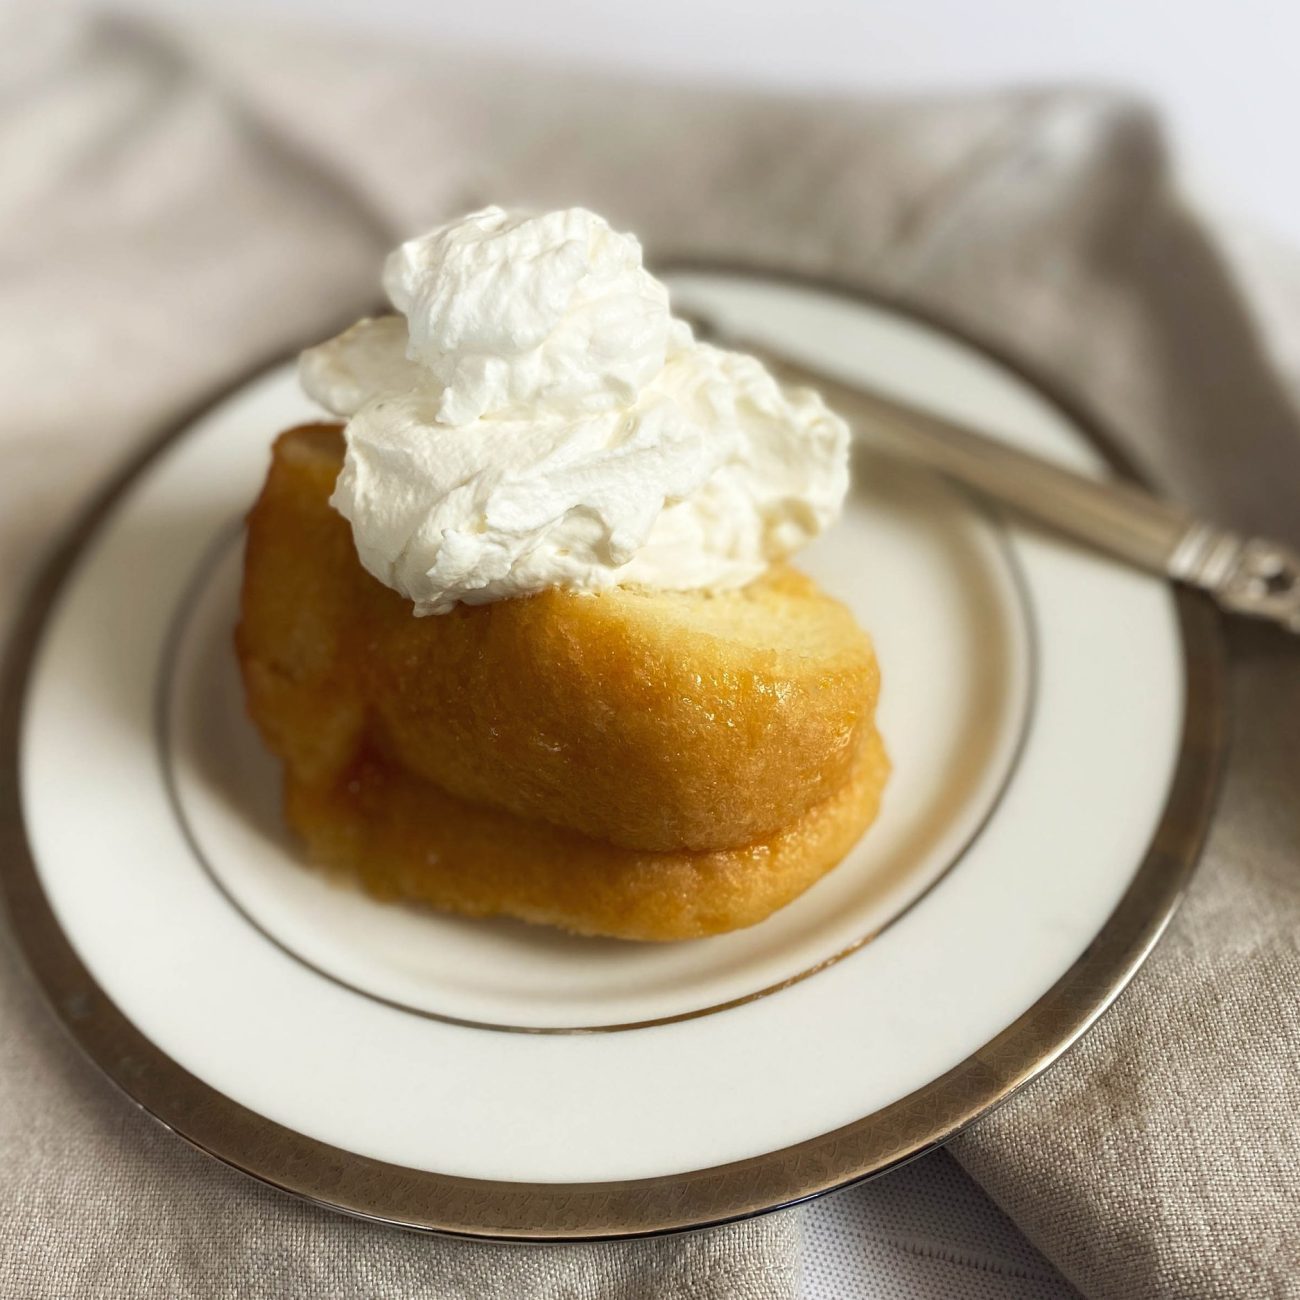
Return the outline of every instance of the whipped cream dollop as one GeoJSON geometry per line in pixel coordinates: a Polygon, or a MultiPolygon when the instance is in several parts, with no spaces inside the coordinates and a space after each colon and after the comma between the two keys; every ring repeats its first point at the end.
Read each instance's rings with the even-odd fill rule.
{"type": "Polygon", "coordinates": [[[623,584],[673,589],[721,589],[743,585],[811,540],[838,516],[848,485],[848,429],[811,390],[784,390],[756,359],[700,343],[669,310],[667,289],[644,269],[639,242],[582,208],[532,215],[491,207],[403,244],[386,261],[383,286],[398,315],[367,319],[301,356],[300,377],[307,394],[346,421],[346,458],[330,502],[350,522],[360,561],[371,574],[412,600],[420,616],[559,587],[587,592],[623,584]]]}

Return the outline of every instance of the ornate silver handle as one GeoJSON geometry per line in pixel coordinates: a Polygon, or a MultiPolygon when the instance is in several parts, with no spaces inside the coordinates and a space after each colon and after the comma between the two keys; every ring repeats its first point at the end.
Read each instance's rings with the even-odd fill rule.
{"type": "Polygon", "coordinates": [[[1292,632],[1300,635],[1300,557],[1294,550],[1267,539],[1244,537],[1196,520],[1186,530],[1168,564],[1169,577],[1209,591],[1224,610],[1274,620],[1292,632]]]}
{"type": "Polygon", "coordinates": [[[698,333],[759,357],[784,381],[816,388],[871,446],[934,469],[1052,529],[1141,568],[1209,592],[1225,611],[1269,619],[1300,635],[1300,555],[1280,543],[1241,536],[1198,519],[1182,507],[1161,500],[1127,483],[1091,479],[996,440],[978,431],[877,392],[858,387],[751,341],[723,335],[709,320],[687,316],[698,333]]]}

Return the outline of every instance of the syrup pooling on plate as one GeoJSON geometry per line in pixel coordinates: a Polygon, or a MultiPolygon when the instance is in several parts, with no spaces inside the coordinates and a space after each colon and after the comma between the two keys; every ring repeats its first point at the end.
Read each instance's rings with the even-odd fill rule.
{"type": "Polygon", "coordinates": [[[681,590],[741,587],[810,541],[839,515],[848,483],[848,429],[811,390],[784,390],[755,359],[697,342],[670,310],[667,289],[643,268],[639,242],[582,208],[530,216],[489,207],[404,244],[388,258],[383,284],[399,316],[367,320],[303,355],[300,374],[308,394],[347,421],[347,455],[331,503],[350,521],[359,557],[368,571],[427,614],[559,588],[591,592],[623,584],[681,590]]]}

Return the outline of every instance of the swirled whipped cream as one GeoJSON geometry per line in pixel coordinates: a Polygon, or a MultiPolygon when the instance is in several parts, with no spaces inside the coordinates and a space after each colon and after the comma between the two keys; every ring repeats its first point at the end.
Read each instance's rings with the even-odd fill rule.
{"type": "Polygon", "coordinates": [[[538,592],[552,587],[591,592],[623,583],[675,590],[740,587],[809,541],[837,517],[848,486],[848,429],[811,390],[784,390],[756,359],[696,342],[687,326],[671,316],[666,288],[643,268],[640,243],[582,208],[533,215],[490,207],[403,244],[386,261],[383,286],[398,315],[367,319],[301,356],[300,377],[307,394],[346,421],[346,459],[330,502],[350,522],[360,561],[371,574],[413,601],[418,616],[538,592]]]}

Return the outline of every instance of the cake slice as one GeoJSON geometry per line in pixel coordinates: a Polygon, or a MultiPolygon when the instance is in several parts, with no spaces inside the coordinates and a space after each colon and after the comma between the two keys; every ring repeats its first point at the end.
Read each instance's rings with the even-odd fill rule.
{"type": "Polygon", "coordinates": [[[286,771],[286,814],[314,861],[352,874],[374,893],[476,915],[505,914],[591,934],[658,940],[698,937],[752,924],[791,900],[837,863],[874,817],[889,767],[873,722],[879,676],[871,644],[847,610],[795,570],[780,565],[742,590],[708,593],[616,588],[592,595],[557,590],[416,619],[407,600],[365,573],[347,524],[327,503],[344,456],[340,427],[314,424],[280,436],[265,486],[250,515],[237,646],[251,715],[286,771]]]}

